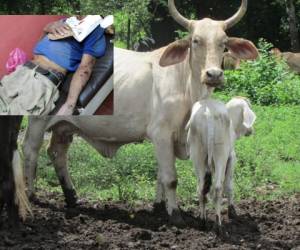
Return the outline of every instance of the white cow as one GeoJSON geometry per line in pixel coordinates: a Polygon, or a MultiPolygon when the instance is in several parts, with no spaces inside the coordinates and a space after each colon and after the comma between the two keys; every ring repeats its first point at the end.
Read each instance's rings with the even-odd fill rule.
{"type": "Polygon", "coordinates": [[[198,182],[198,190],[201,218],[204,223],[206,218],[205,204],[208,201],[206,196],[210,189],[212,175],[213,177],[213,196],[216,213],[216,223],[220,229],[221,223],[221,206],[223,189],[223,185],[228,198],[228,216],[233,218],[236,214],[233,201],[233,176],[235,160],[236,160],[234,146],[234,141],[244,135],[250,135],[252,132],[252,128],[256,118],[255,113],[251,110],[249,101],[246,98],[236,97],[229,101],[226,105],[219,101],[211,99],[207,99],[196,102],[193,107],[191,117],[187,125],[188,133],[187,139],[189,148],[190,156],[195,168],[198,182]]]}
{"type": "Polygon", "coordinates": [[[158,166],[158,190],[155,204],[164,204],[164,198],[167,202],[167,209],[172,223],[179,225],[183,223],[181,218],[176,199],[176,193],[177,179],[175,167],[175,157],[187,159],[185,147],[186,141],[185,125],[194,102],[204,96],[209,96],[216,86],[223,84],[224,80],[221,64],[223,53],[226,47],[239,58],[255,58],[259,55],[256,47],[249,41],[237,38],[228,38],[225,31],[237,23],[245,13],[247,5],[247,0],[243,0],[239,11],[232,17],[225,21],[217,21],[207,18],[200,20],[187,20],[179,14],[174,4],[174,0],[168,0],[169,10],[175,20],[189,30],[190,34],[188,38],[176,41],[165,47],[148,53],[136,52],[120,49],[115,49],[114,70],[114,114],[110,116],[88,117],[56,117],[30,118],[29,124],[24,143],[24,151],[26,166],[26,175],[29,187],[29,195],[34,193],[33,182],[35,178],[35,170],[37,166],[37,156],[42,143],[45,130],[49,129],[53,131],[52,137],[48,152],[52,159],[66,198],[67,204],[73,206],[76,202],[76,194],[67,169],[67,151],[73,134],[77,133],[98,150],[104,156],[112,157],[120,146],[129,143],[149,139],[154,145],[158,166]]]}

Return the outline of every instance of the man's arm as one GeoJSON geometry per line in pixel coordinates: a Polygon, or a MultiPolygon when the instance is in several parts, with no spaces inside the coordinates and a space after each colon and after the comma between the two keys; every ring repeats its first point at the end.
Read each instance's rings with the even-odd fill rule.
{"type": "Polygon", "coordinates": [[[96,58],[88,54],[84,54],[81,61],[80,65],[74,74],[71,82],[69,91],[68,96],[66,102],[62,107],[57,114],[58,115],[72,115],[73,111],[75,107],[79,96],[82,90],[90,78],[94,66],[96,61],[96,58]]]}
{"type": "Polygon", "coordinates": [[[65,24],[63,20],[59,20],[59,21],[52,22],[45,26],[44,31],[46,33],[50,33],[54,35],[65,35],[65,34],[70,32],[70,27],[66,24],[65,24]]]}

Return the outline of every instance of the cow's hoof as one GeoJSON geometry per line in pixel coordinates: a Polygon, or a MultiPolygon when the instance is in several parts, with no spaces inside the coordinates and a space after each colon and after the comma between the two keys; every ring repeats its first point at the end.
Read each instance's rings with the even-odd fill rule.
{"type": "Polygon", "coordinates": [[[0,215],[1,215],[3,210],[4,204],[4,202],[0,201],[0,215]]]}
{"type": "Polygon", "coordinates": [[[231,206],[228,206],[228,218],[231,219],[236,219],[238,216],[236,212],[236,210],[234,206],[233,205],[229,205],[231,206]]]}
{"type": "Polygon", "coordinates": [[[224,227],[215,222],[213,228],[217,236],[223,239],[226,239],[228,236],[228,234],[224,227]]]}
{"type": "Polygon", "coordinates": [[[75,208],[67,208],[65,214],[65,218],[67,219],[71,219],[79,215],[80,214],[80,210],[79,210],[75,208]]]}
{"type": "Polygon", "coordinates": [[[172,213],[169,218],[169,222],[170,224],[179,228],[182,228],[186,227],[186,224],[181,215],[181,213],[179,209],[175,209],[177,210],[173,210],[172,213]]]}
{"type": "Polygon", "coordinates": [[[153,212],[156,214],[166,213],[166,203],[163,201],[159,202],[155,202],[153,205],[153,212]]]}
{"type": "Polygon", "coordinates": [[[76,191],[73,189],[69,189],[64,191],[65,196],[65,200],[68,208],[73,208],[77,206],[77,198],[76,191]]]}
{"type": "Polygon", "coordinates": [[[207,224],[205,219],[200,219],[199,224],[200,229],[205,230],[207,229],[207,224]]]}
{"type": "Polygon", "coordinates": [[[35,194],[36,193],[28,193],[27,195],[30,202],[33,203],[37,203],[38,200],[35,194]]]}
{"type": "Polygon", "coordinates": [[[15,231],[19,229],[20,223],[19,217],[18,213],[9,213],[8,224],[9,228],[10,228],[15,231]]]}

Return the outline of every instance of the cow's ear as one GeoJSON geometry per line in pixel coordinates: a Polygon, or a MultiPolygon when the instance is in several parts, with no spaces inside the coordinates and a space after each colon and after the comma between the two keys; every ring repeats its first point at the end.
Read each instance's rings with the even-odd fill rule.
{"type": "Polygon", "coordinates": [[[243,124],[247,129],[248,127],[248,129],[252,127],[256,119],[256,115],[255,114],[248,105],[244,105],[243,114],[243,124]]]}
{"type": "Polygon", "coordinates": [[[176,64],[181,62],[185,60],[185,59],[188,54],[188,49],[190,46],[190,40],[188,39],[181,39],[183,40],[178,40],[168,45],[166,49],[164,51],[160,59],[159,64],[160,66],[164,67],[176,64]]]}
{"type": "Polygon", "coordinates": [[[259,55],[259,53],[257,49],[254,44],[250,41],[245,39],[232,37],[234,38],[229,38],[226,44],[227,49],[237,58],[247,60],[252,60],[256,59],[259,55]]]}

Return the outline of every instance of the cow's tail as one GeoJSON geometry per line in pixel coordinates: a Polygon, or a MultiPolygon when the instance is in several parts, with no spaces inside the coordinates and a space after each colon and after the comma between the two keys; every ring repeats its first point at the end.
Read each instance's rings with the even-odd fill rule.
{"type": "Polygon", "coordinates": [[[212,173],[213,169],[212,168],[214,140],[214,123],[212,115],[209,109],[209,108],[206,109],[207,127],[207,143],[206,141],[207,149],[207,163],[208,169],[207,167],[204,179],[204,184],[202,194],[205,196],[210,190],[212,182],[212,173]]]}
{"type": "Polygon", "coordinates": [[[16,149],[13,154],[13,159],[12,164],[13,168],[13,172],[15,187],[15,201],[19,208],[19,214],[23,221],[25,220],[28,214],[33,215],[30,205],[30,203],[25,192],[26,188],[22,165],[19,153],[17,149],[16,149]]]}

